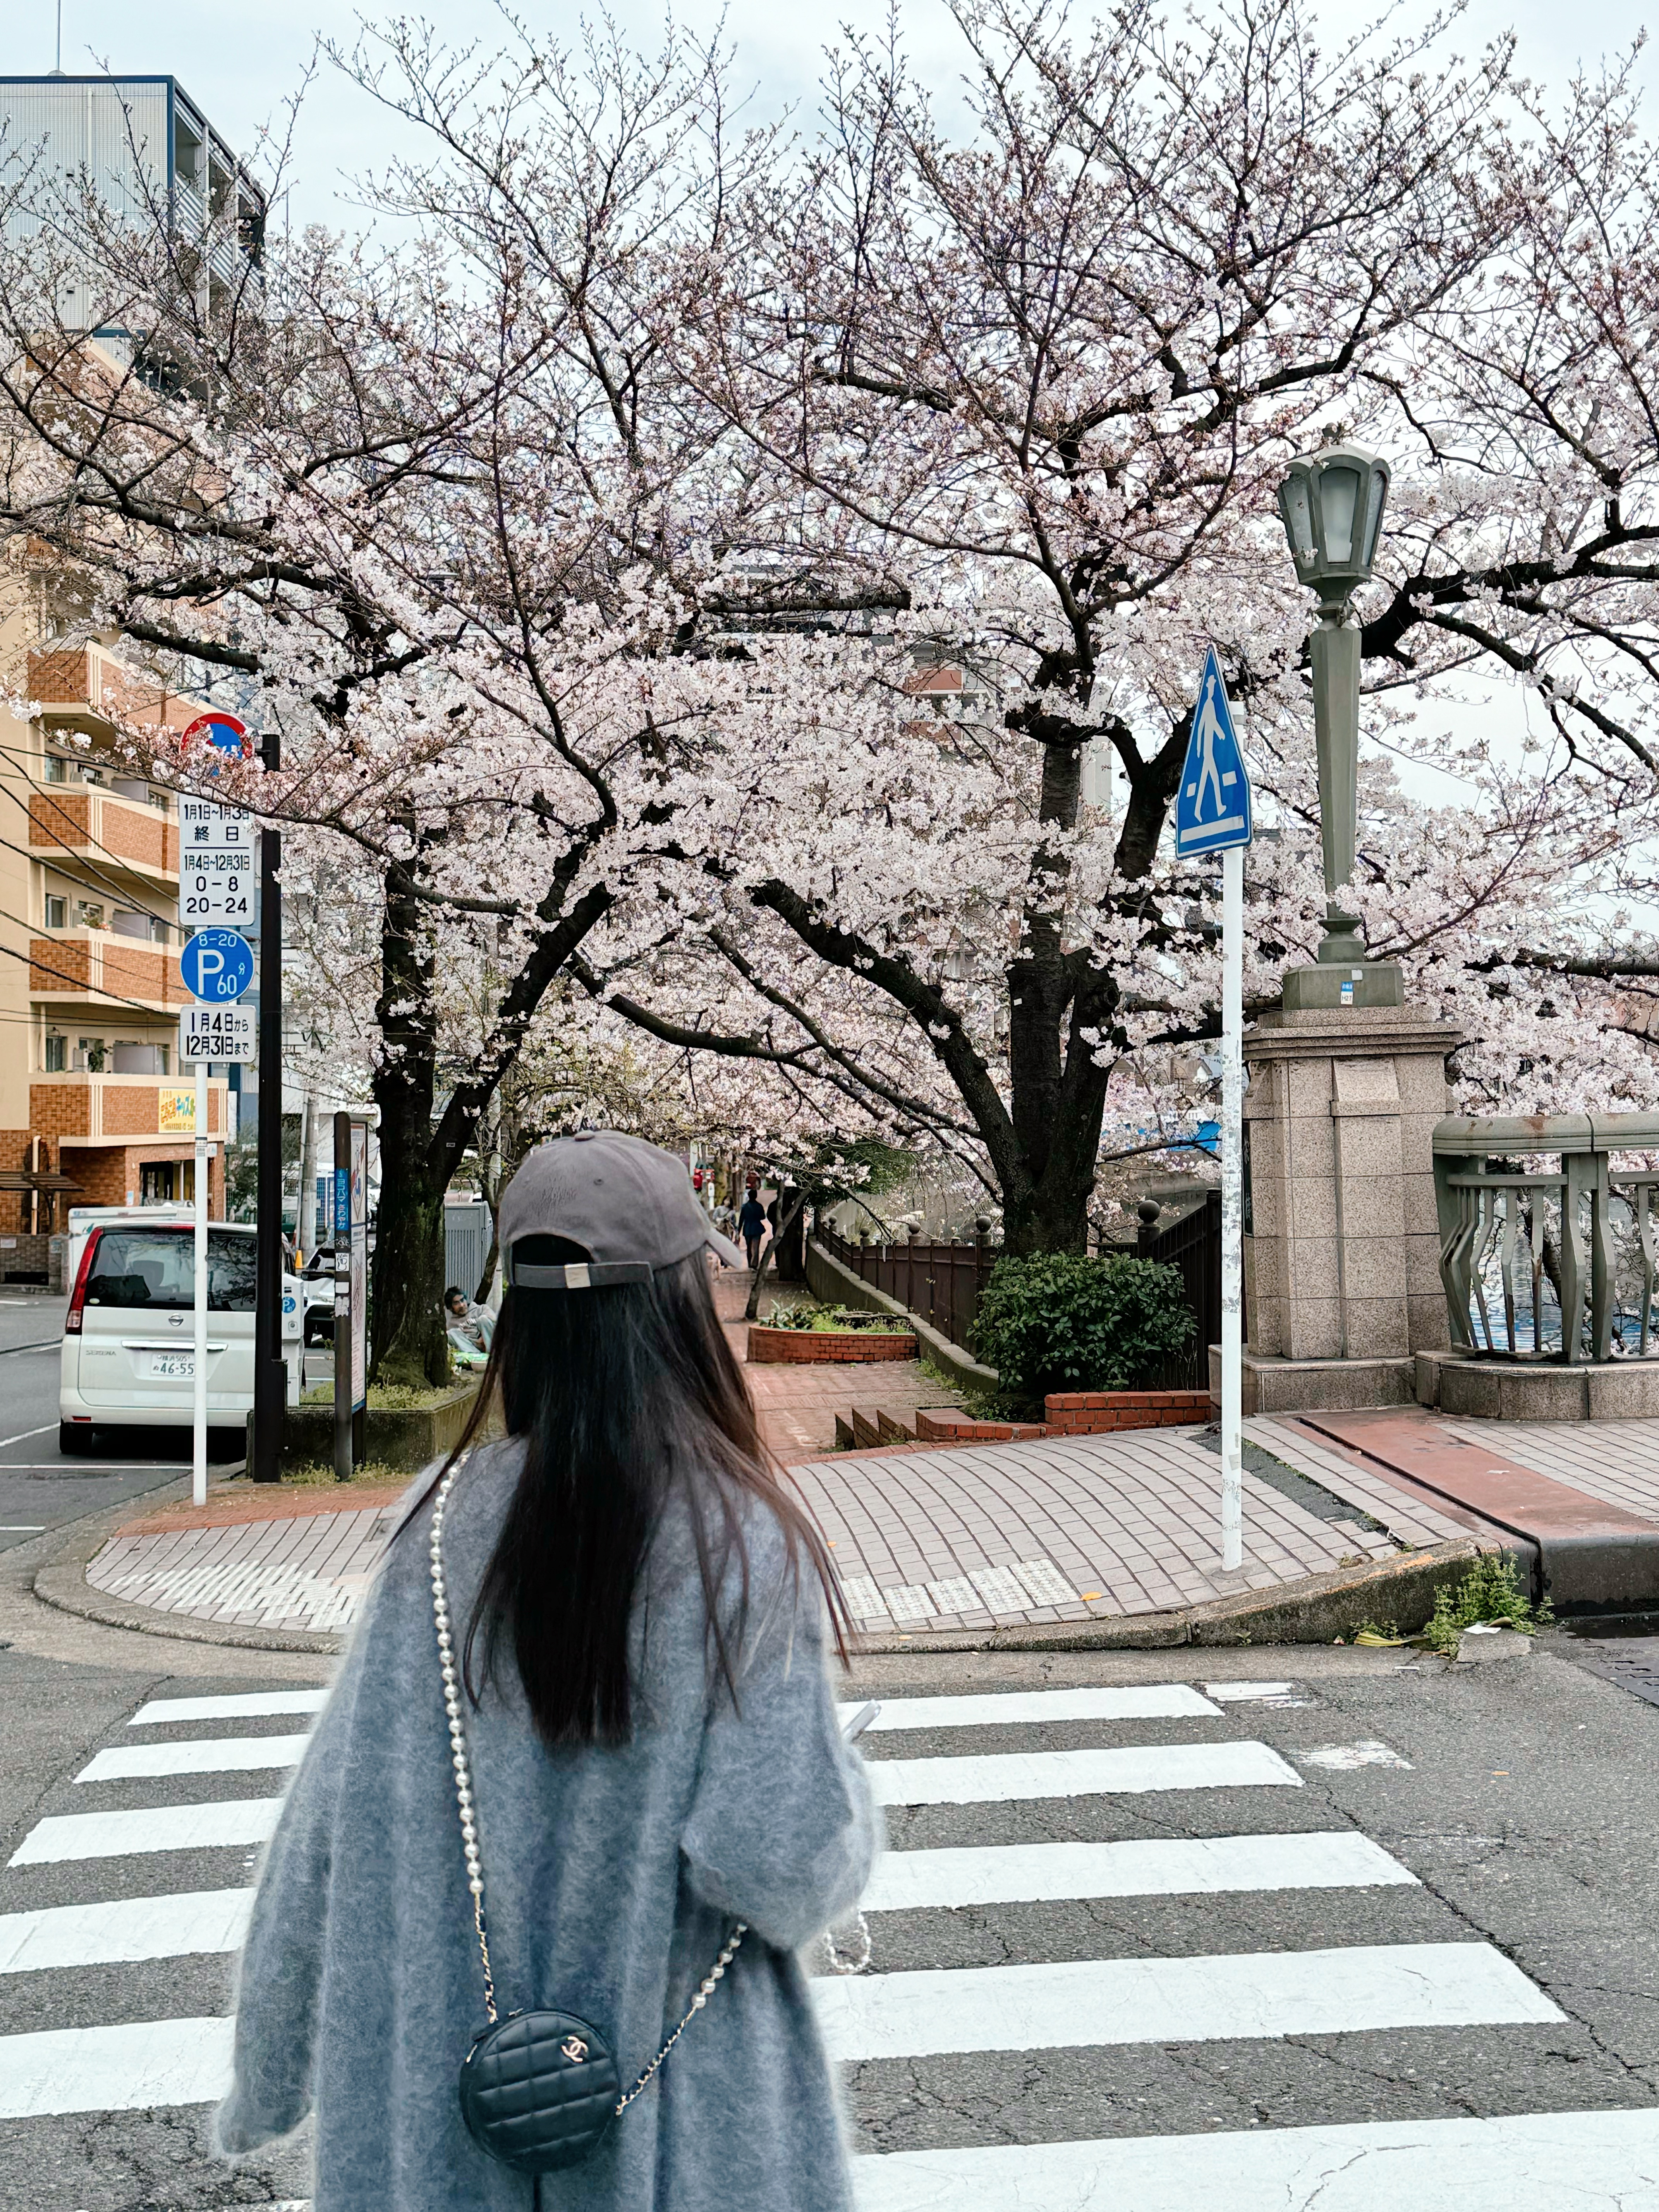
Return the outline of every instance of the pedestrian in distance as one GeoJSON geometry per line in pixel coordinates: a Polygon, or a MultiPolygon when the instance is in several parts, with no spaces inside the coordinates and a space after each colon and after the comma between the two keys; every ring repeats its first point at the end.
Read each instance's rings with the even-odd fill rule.
{"type": "Polygon", "coordinates": [[[750,1188],[738,1216],[738,1225],[746,1254],[749,1268],[752,1271],[758,1267],[762,1244],[767,1228],[767,1213],[757,1189],[750,1188]]]}
{"type": "Polygon", "coordinates": [[[848,2212],[848,2166],[832,2085],[797,1954],[862,1894],[878,1840],[861,1759],[838,1730],[829,1664],[846,1623],[824,1540],[760,1444],[752,1405],[712,1304],[706,1249],[737,1261],[695,1200],[682,1162],[629,1135],[586,1132],[538,1147],[514,1176],[500,1211],[506,1291],[485,1383],[461,1444],[416,1482],[269,1845],[240,1969],[233,2087],[216,2120],[222,2154],[247,2154],[314,2117],[315,2212],[848,2212]],[[505,1440],[484,1443],[490,1401],[500,1404],[505,1440]]]}

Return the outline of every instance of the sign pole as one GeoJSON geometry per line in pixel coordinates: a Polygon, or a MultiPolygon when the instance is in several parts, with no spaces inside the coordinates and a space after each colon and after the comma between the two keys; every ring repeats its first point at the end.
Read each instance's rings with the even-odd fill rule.
{"type": "Polygon", "coordinates": [[[1243,1152],[1243,850],[1253,836],[1253,802],[1248,766],[1237,736],[1218,656],[1211,645],[1201,672],[1175,810],[1176,857],[1191,861],[1219,851],[1223,859],[1221,1188],[1221,1565],[1224,1573],[1242,1566],[1243,1152]]]}
{"type": "MultiPolygon", "coordinates": [[[[286,1397],[286,1376],[282,1358],[282,1304],[283,1270],[282,1243],[283,985],[280,834],[269,827],[259,831],[259,994],[258,1069],[256,1297],[253,1450],[249,1473],[256,1483],[279,1480],[286,1397]]],[[[275,734],[266,737],[262,751],[268,770],[278,768],[277,743],[275,734]]]]}
{"type": "Polygon", "coordinates": [[[195,1505],[205,1505],[207,1491],[208,1178],[208,1063],[198,1060],[195,1069],[194,1202],[194,1331],[192,1441],[192,1498],[195,1505]]]}
{"type": "Polygon", "coordinates": [[[1224,1572],[1242,1566],[1243,1082],[1243,846],[1233,844],[1223,852],[1223,1060],[1221,1130],[1221,1440],[1223,1470],[1221,1507],[1222,1565],[1224,1572]]]}
{"type": "Polygon", "coordinates": [[[351,1118],[343,1109],[334,1115],[334,1194],[332,1233],[334,1256],[333,1391],[333,1463],[337,1480],[349,1483],[353,1474],[354,1348],[351,1268],[353,1221],[351,1201],[351,1118]]]}

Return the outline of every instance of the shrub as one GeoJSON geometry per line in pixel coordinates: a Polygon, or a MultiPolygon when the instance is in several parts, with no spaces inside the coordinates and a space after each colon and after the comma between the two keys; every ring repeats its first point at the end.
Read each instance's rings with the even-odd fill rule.
{"type": "Polygon", "coordinates": [[[1049,1392],[1144,1388],[1169,1359],[1189,1350],[1197,1329],[1181,1273],[1172,1266],[1128,1256],[1097,1259],[1060,1253],[999,1260],[981,1298],[972,1336],[978,1358],[998,1369],[1002,1393],[1011,1402],[1037,1407],[1049,1392]]]}

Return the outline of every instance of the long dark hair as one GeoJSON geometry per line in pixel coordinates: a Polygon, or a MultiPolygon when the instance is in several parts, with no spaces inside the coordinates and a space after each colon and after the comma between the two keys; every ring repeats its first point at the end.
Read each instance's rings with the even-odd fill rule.
{"type": "MultiPolygon", "coordinates": [[[[538,1733],[550,1746],[625,1742],[633,1731],[629,1629],[637,1582],[665,1504],[678,1493],[686,1503],[708,1609],[711,1664],[736,1697],[732,1644],[742,1644],[750,1583],[743,1519],[758,1502],[782,1528],[791,1577],[808,1565],[823,1587],[842,1660],[848,1619],[824,1539],[762,1443],[749,1391],[716,1316],[702,1251],[638,1284],[575,1291],[510,1288],[505,1296],[481,1390],[451,1465],[476,1437],[497,1396],[508,1434],[525,1439],[525,1462],[473,1607],[464,1648],[464,1675],[475,1704],[509,1647],[538,1733]],[[718,1592],[734,1561],[741,1576],[735,1620],[722,1626],[718,1592]]],[[[562,1238],[534,1237],[516,1244],[514,1255],[529,1264],[564,1265],[588,1255],[562,1238]]]]}

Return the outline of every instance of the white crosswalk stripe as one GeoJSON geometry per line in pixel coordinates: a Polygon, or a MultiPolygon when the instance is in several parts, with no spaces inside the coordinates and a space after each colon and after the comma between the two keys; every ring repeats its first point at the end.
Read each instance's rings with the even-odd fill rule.
{"type": "MultiPolygon", "coordinates": [[[[869,1724],[871,1733],[958,1727],[1188,1717],[1218,1718],[1218,1705],[1186,1684],[1146,1686],[1109,1687],[890,1699],[883,1701],[876,1718],[869,1724]]],[[[854,1704],[838,1708],[844,1721],[860,1709],[854,1704]]]]}
{"type": "Polygon", "coordinates": [[[121,2110],[216,2101],[224,2094],[229,2080],[233,2021],[228,2017],[208,2017],[47,2031],[0,2038],[0,2118],[16,2118],[82,2112],[121,2110]]]}
{"type": "MultiPolygon", "coordinates": [[[[1006,1692],[884,1700],[870,1746],[876,1793],[900,1829],[864,1900],[874,1926],[874,1972],[811,1984],[828,2046],[841,2061],[875,2069],[881,2109],[880,2068],[995,2068],[1004,2053],[1117,2051],[1200,2043],[1250,2051],[1274,2039],[1427,2030],[1454,2038],[1559,2031],[1563,2014],[1519,1966],[1447,1916],[1441,1936],[1422,1940],[1437,1904],[1401,1861],[1353,1827],[1295,1826],[1304,1777],[1269,1743],[1227,1732],[1310,1701],[1294,1682],[1261,1680],[1006,1692]],[[1022,1908],[1145,1899],[1148,1928],[1169,1929],[1184,1899],[1328,1896],[1322,1941],[1240,1948],[1248,1920],[1206,1953],[1022,1958],[1022,1908]],[[1127,1801],[1163,1792],[1207,1819],[1148,1808],[1153,1833],[1087,1841],[1091,1822],[1143,1818],[1127,1801]],[[1008,1841],[1051,1817],[1018,1809],[1046,1800],[1061,1807],[1073,1840],[1008,1841]],[[963,1754],[949,1731],[994,1729],[1026,1747],[963,1754]],[[1064,1726],[1074,1747],[1056,1750],[1038,1730],[1064,1726]],[[1187,1824],[1222,1829],[1213,1835],[1156,1832],[1187,1824]]],[[[1528,2203],[1586,2212],[1659,2212],[1659,2112],[1613,2111],[1322,2125],[1315,2109],[1304,2124],[1054,2142],[996,2140],[933,2149],[889,2125],[884,2149],[855,2160],[854,2212],[1183,2212],[1208,2201],[1233,2212],[1369,2212],[1395,2202],[1433,2212],[1513,2212],[1519,2175],[1528,2203]]],[[[25,1889],[0,1916],[0,1971],[11,1991],[51,1992],[52,1975],[88,1969],[136,1977],[118,2021],[0,2037],[0,2118],[19,2124],[66,2114],[208,2105],[229,2077],[231,2021],[176,1996],[134,2021],[153,1962],[222,1957],[241,1941],[252,1898],[217,1853],[266,1841],[281,1811],[278,1796],[220,1797],[203,1802],[46,1814],[13,1854],[17,1882],[79,1881],[86,1902],[63,1904],[25,1889]],[[100,1896],[98,1861],[159,1854],[152,1895],[100,1896]]],[[[307,1739],[295,1732],[167,1735],[168,1729],[310,1719],[327,1692],[303,1688],[150,1700],[127,1725],[148,1733],[100,1749],[73,1780],[88,1787],[291,1766],[307,1739]]],[[[933,2108],[906,2088],[907,2126],[933,2108]]]]}
{"type": "Polygon", "coordinates": [[[283,1801],[275,1798],[238,1800],[46,1817],[35,1825],[9,1863],[12,1867],[149,1852],[184,1850],[264,1843],[274,1831],[283,1801]]]}
{"type": "Polygon", "coordinates": [[[283,1691],[210,1696],[149,1701],[127,1723],[131,1727],[178,1723],[194,1721],[306,1715],[320,1712],[330,1693],[325,1689],[298,1689],[283,1691]]]}
{"type": "Polygon", "coordinates": [[[1218,2205],[1229,2212],[1380,2212],[1380,2208],[1415,2207],[1421,2212],[1515,2212],[1518,2200],[1553,2211],[1649,2212],[1659,2203],[1659,2111],[1639,2110],[1527,2114],[1497,2118],[1283,2128],[903,2153],[854,2162],[856,2212],[1193,2212],[1194,2206],[1218,2205]]]}
{"type": "Polygon", "coordinates": [[[1417,1877],[1363,1834],[1340,1831],[1097,1844],[1068,1843],[889,1851],[878,1863],[863,1903],[866,1912],[1111,1897],[1157,1896],[1415,1884],[1417,1877]]]}
{"type": "Polygon", "coordinates": [[[104,1964],[127,1963],[202,1953],[227,1952],[239,1948],[248,1921],[253,1892],[244,1888],[173,1894],[44,1909],[0,1915],[0,1973],[104,1964]]]}
{"type": "Polygon", "coordinates": [[[1139,1958],[877,1974],[815,1983],[821,2026],[832,2056],[848,2060],[957,2052],[1326,2034],[1405,2027],[1559,2020],[1562,2014],[1520,1971],[1488,1944],[1447,1942],[1186,1958],[1139,1958]]]}
{"type": "Polygon", "coordinates": [[[82,1784],[113,1780],[287,1767],[299,1764],[307,1739],[303,1734],[272,1735],[261,1736],[125,1744],[100,1751],[73,1779],[82,1784]]]}
{"type": "Polygon", "coordinates": [[[973,1757],[880,1760],[872,1769],[877,1799],[884,1806],[937,1805],[1068,1797],[1086,1795],[1272,1786],[1301,1787],[1301,1777],[1275,1752],[1261,1742],[1223,1742],[1057,1752],[1017,1753],[973,1757]]]}

